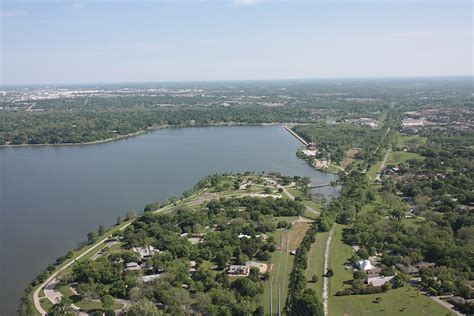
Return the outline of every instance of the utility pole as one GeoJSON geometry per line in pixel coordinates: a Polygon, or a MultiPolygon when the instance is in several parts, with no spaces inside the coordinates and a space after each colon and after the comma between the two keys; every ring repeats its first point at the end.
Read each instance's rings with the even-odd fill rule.
{"type": "Polygon", "coordinates": [[[278,316],[281,316],[281,301],[280,297],[281,299],[280,283],[279,281],[278,283],[278,316]]]}
{"type": "Polygon", "coordinates": [[[272,302],[272,280],[270,280],[270,315],[273,315],[272,302]]]}

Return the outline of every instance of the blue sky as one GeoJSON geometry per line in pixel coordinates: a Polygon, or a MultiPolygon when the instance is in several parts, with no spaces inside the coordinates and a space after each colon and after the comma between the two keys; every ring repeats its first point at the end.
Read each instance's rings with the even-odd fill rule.
{"type": "Polygon", "coordinates": [[[1,7],[1,84],[170,81],[181,80],[208,80],[375,77],[472,75],[473,37],[473,1],[409,1],[405,0],[355,1],[278,1],[266,0],[162,1],[158,0],[136,1],[41,1],[3,0],[1,7]]]}

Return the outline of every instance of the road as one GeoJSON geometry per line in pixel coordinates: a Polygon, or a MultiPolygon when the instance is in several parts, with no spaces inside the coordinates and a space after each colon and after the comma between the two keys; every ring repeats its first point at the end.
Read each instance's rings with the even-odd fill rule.
{"type": "MultiPolygon", "coordinates": [[[[47,287],[55,279],[58,274],[66,269],[78,260],[92,251],[102,244],[107,241],[111,234],[109,234],[90,248],[81,254],[73,260],[72,260],[62,267],[50,275],[41,285],[37,287],[33,294],[33,299],[34,305],[37,311],[43,316],[47,315],[47,313],[41,306],[39,297],[39,293],[42,289],[47,287]]],[[[123,230],[131,224],[131,221],[119,229],[123,230]]]]}
{"type": "MultiPolygon", "coordinates": [[[[295,200],[295,197],[285,188],[287,187],[281,186],[279,184],[278,188],[281,188],[286,195],[287,195],[290,200],[295,200]]],[[[306,206],[306,209],[312,213],[318,216],[321,214],[320,212],[308,206],[306,206]]]]}
{"type": "Polygon", "coordinates": [[[375,181],[380,181],[381,179],[381,174],[385,166],[386,161],[387,161],[388,156],[391,150],[392,149],[388,149],[381,163],[377,173],[375,177],[375,181]]]}
{"type": "MultiPolygon", "coordinates": [[[[329,233],[329,235],[326,242],[326,247],[324,255],[324,265],[323,270],[325,274],[326,274],[329,269],[330,250],[330,246],[334,229],[335,228],[335,224],[334,224],[329,233]]],[[[323,300],[323,304],[324,316],[328,316],[328,284],[329,278],[325,276],[323,278],[323,292],[322,296],[323,300]]]]}

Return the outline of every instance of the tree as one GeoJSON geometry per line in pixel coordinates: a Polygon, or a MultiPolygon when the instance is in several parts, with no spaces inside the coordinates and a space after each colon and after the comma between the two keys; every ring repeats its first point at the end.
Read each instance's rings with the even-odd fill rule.
{"type": "Polygon", "coordinates": [[[103,235],[106,231],[104,226],[102,225],[100,225],[98,230],[98,234],[99,236],[103,235]]]}
{"type": "Polygon", "coordinates": [[[291,307],[293,315],[305,315],[320,316],[324,314],[323,309],[323,305],[318,299],[316,293],[313,289],[305,289],[302,294],[297,296],[295,300],[292,303],[291,307]]]}
{"type": "Polygon", "coordinates": [[[133,304],[130,309],[127,313],[126,315],[129,316],[158,316],[162,314],[155,305],[154,303],[146,299],[141,299],[141,300],[133,304]]]}
{"type": "Polygon", "coordinates": [[[62,297],[61,301],[57,304],[54,304],[50,310],[48,314],[48,315],[55,316],[69,316],[76,315],[71,311],[70,307],[72,303],[72,300],[66,297],[62,297]]]}
{"type": "Polygon", "coordinates": [[[108,294],[101,297],[101,301],[103,308],[104,312],[107,311],[112,310],[113,305],[114,303],[114,299],[110,294],[109,296],[108,294]]]}
{"type": "Polygon", "coordinates": [[[312,283],[317,283],[318,281],[318,276],[315,274],[314,274],[311,279],[312,283]]]}
{"type": "Polygon", "coordinates": [[[116,222],[116,224],[117,226],[121,224],[122,222],[122,218],[119,216],[118,215],[116,222]]]}
{"type": "Polygon", "coordinates": [[[90,234],[89,232],[87,236],[88,240],[88,243],[91,244],[95,243],[97,239],[97,234],[94,232],[90,232],[90,234]]]}
{"type": "Polygon", "coordinates": [[[332,269],[328,269],[327,274],[326,272],[326,277],[331,277],[335,274],[334,273],[332,269]]]}

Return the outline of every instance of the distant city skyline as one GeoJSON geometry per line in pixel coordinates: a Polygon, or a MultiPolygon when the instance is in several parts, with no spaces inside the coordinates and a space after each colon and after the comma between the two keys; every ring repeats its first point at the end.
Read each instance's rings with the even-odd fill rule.
{"type": "Polygon", "coordinates": [[[0,7],[1,37],[1,62],[0,85],[111,83],[246,80],[309,79],[465,76],[473,76],[473,3],[469,1],[279,1],[266,0],[164,1],[119,2],[99,1],[21,1],[3,0],[0,7]]]}

